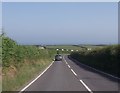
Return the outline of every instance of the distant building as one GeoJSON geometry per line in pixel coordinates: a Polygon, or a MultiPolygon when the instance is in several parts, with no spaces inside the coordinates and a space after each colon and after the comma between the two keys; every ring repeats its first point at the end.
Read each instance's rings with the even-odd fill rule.
{"type": "Polygon", "coordinates": [[[37,45],[35,46],[38,47],[40,49],[46,49],[46,47],[45,46],[37,45]]]}
{"type": "Polygon", "coordinates": [[[91,50],[91,48],[87,48],[87,50],[91,50]]]}
{"type": "Polygon", "coordinates": [[[46,49],[42,46],[37,47],[40,49],[46,49]]]}

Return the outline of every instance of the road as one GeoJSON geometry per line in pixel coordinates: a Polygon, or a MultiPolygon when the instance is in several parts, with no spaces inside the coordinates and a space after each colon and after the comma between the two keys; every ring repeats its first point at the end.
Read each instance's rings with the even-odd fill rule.
{"type": "Polygon", "coordinates": [[[33,83],[23,91],[87,91],[89,93],[94,93],[94,91],[116,91],[120,90],[119,84],[117,79],[110,77],[106,75],[104,75],[92,69],[82,65],[76,62],[75,62],[68,58],[68,56],[64,56],[63,59],[63,61],[55,61],[46,72],[33,83]]]}

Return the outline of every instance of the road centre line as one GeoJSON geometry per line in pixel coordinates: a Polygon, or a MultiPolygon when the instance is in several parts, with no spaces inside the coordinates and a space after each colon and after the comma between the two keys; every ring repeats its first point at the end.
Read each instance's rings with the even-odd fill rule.
{"type": "Polygon", "coordinates": [[[91,93],[93,93],[91,89],[82,81],[84,80],[80,80],[80,81],[87,90],[91,93]]]}
{"type": "MultiPolygon", "coordinates": [[[[71,68],[69,64],[67,62],[63,56],[63,58],[69,68],[71,68]]],[[[77,75],[73,69],[70,69],[75,76],[77,76],[77,75]]]]}
{"type": "Polygon", "coordinates": [[[72,68],[71,70],[76,77],[77,75],[72,68]]]}
{"type": "Polygon", "coordinates": [[[66,64],[68,65],[67,61],[64,59],[66,64]]]}
{"type": "MultiPolygon", "coordinates": [[[[84,80],[79,80],[84,87],[91,93],[93,93],[91,89],[82,81],[84,80]]],[[[70,69],[75,76],[77,76],[77,75],[73,69],[70,69]]],[[[68,64],[69,69],[70,67],[70,65],[68,64]]],[[[64,57],[65,62],[67,62],[65,59],[64,57]]]]}
{"type": "Polygon", "coordinates": [[[63,60],[64,60],[66,64],[68,64],[64,57],[63,55],[63,60]]]}
{"type": "Polygon", "coordinates": [[[69,64],[68,66],[70,68],[71,68],[69,64]]]}

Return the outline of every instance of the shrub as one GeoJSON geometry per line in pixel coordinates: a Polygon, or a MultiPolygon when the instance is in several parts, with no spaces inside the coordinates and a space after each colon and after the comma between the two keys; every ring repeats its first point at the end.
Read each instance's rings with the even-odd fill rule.
{"type": "Polygon", "coordinates": [[[75,59],[85,64],[93,67],[97,69],[99,69],[103,71],[119,77],[120,77],[119,73],[119,69],[120,55],[120,45],[112,45],[114,46],[110,46],[100,49],[95,49],[91,51],[87,51],[86,49],[86,51],[76,52],[71,53],[71,54],[70,56],[75,59]]]}

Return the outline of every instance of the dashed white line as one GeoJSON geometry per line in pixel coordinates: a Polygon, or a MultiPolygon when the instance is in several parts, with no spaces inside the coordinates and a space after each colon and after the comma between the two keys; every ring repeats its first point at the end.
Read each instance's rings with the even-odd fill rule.
{"type": "Polygon", "coordinates": [[[64,59],[66,64],[68,64],[66,60],[64,59]]]}
{"type": "Polygon", "coordinates": [[[27,89],[31,84],[32,84],[39,78],[51,67],[54,62],[54,60],[44,71],[31,82],[18,93],[20,93],[27,89]]]}
{"type": "Polygon", "coordinates": [[[66,64],[68,64],[64,57],[63,55],[63,58],[66,64]]]}
{"type": "Polygon", "coordinates": [[[71,70],[76,77],[77,75],[73,70],[72,68],[71,70]]]}
{"type": "Polygon", "coordinates": [[[70,65],[67,66],[70,68],[70,65]]]}
{"type": "MultiPolygon", "coordinates": [[[[80,80],[80,81],[85,88],[91,93],[93,93],[93,91],[82,81],[84,80],[80,80]]],[[[70,69],[72,72],[76,77],[77,75],[73,69],[70,69]]],[[[70,66],[67,62],[63,56],[65,62],[69,68],[71,67],[70,66]]]]}
{"type": "MultiPolygon", "coordinates": [[[[67,62],[63,56],[63,58],[68,67],[71,68],[69,64],[67,62]]],[[[70,69],[75,76],[77,76],[77,75],[73,69],[70,69]]]]}
{"type": "Polygon", "coordinates": [[[80,81],[84,86],[90,93],[93,93],[91,89],[81,80],[80,81]]]}

